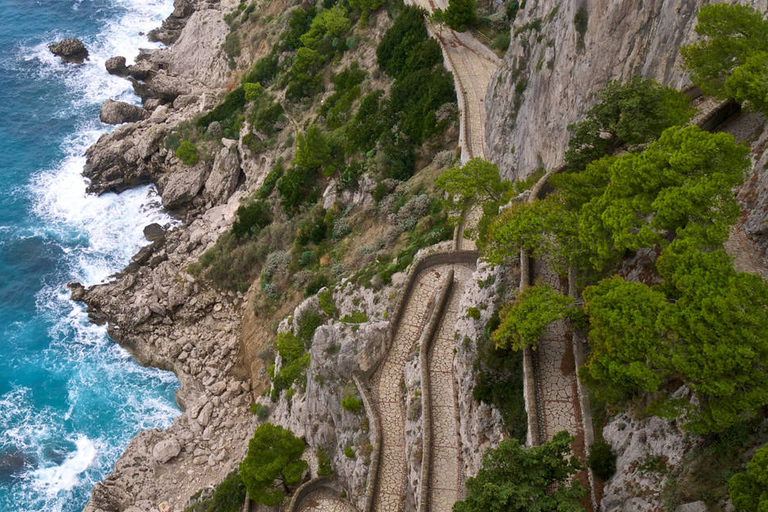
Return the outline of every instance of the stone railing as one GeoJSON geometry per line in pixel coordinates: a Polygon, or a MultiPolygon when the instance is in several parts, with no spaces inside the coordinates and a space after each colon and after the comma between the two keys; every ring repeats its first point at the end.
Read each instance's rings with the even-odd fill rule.
{"type": "Polygon", "coordinates": [[[298,512],[302,502],[306,497],[322,489],[327,489],[333,492],[338,492],[338,489],[332,485],[331,480],[325,476],[319,476],[308,481],[301,485],[294,493],[287,510],[289,512],[298,512]]]}
{"type": "Polygon", "coordinates": [[[372,449],[368,475],[368,484],[366,490],[364,509],[367,512],[373,510],[375,499],[375,492],[378,487],[378,472],[381,454],[382,434],[382,428],[380,415],[373,402],[369,388],[367,378],[355,372],[352,377],[359,392],[364,405],[369,422],[369,436],[372,440],[372,449]]]}
{"type": "Polygon", "coordinates": [[[454,271],[451,270],[441,286],[433,313],[428,325],[419,350],[420,367],[421,371],[422,433],[422,464],[420,482],[420,495],[419,512],[427,512],[429,508],[429,493],[432,464],[432,450],[433,442],[431,404],[431,381],[429,369],[429,353],[434,340],[438,333],[453,286],[454,271]]]}

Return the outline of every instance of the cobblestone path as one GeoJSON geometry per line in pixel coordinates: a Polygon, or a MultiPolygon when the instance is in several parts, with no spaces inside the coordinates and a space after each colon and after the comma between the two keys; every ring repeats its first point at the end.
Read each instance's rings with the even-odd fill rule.
{"type": "Polygon", "coordinates": [[[311,496],[304,499],[299,507],[300,512],[357,512],[357,509],[349,502],[341,499],[329,490],[322,490],[315,493],[311,496]]]}
{"type": "Polygon", "coordinates": [[[456,343],[455,328],[458,315],[459,302],[465,288],[465,284],[471,277],[475,266],[463,265],[455,265],[453,288],[437,334],[432,344],[429,357],[429,365],[431,396],[430,406],[432,421],[432,461],[428,500],[430,512],[450,512],[453,505],[461,496],[462,484],[458,429],[458,411],[454,386],[453,362],[456,343]]]}
{"type": "Polygon", "coordinates": [[[420,274],[413,289],[394,339],[384,362],[373,378],[373,399],[381,419],[382,429],[382,445],[378,480],[379,484],[374,504],[374,511],[397,512],[402,509],[402,500],[406,474],[406,462],[402,382],[404,367],[409,356],[416,349],[415,344],[420,338],[424,330],[442,280],[452,265],[442,265],[427,269],[420,274]]]}
{"type": "MultiPolygon", "coordinates": [[[[580,405],[578,397],[575,364],[571,336],[565,321],[557,321],[549,325],[537,348],[533,353],[534,370],[536,379],[537,406],[539,418],[539,438],[543,441],[549,440],[559,431],[566,430],[575,437],[574,452],[580,456],[584,454],[584,439],[580,405]]],[[[563,293],[568,294],[568,283],[551,271],[546,261],[536,260],[533,269],[536,280],[550,285],[555,289],[563,293]]]]}

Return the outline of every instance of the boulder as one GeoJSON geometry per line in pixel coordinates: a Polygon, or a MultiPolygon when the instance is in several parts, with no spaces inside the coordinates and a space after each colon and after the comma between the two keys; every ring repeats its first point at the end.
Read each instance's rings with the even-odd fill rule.
{"type": "Polygon", "coordinates": [[[68,63],[73,63],[82,64],[87,58],[88,60],[89,53],[81,40],[74,38],[72,39],[65,39],[57,43],[48,46],[49,50],[55,55],[61,57],[62,61],[68,63]]]}
{"type": "Polygon", "coordinates": [[[123,102],[108,99],[102,106],[99,115],[100,120],[105,123],[114,125],[143,120],[149,118],[149,113],[141,107],[123,102]]]}
{"type": "Polygon", "coordinates": [[[157,223],[153,223],[148,225],[143,229],[143,233],[145,237],[148,241],[153,242],[161,241],[165,239],[165,233],[161,225],[157,223]]]}
{"type": "Polygon", "coordinates": [[[127,76],[129,72],[128,68],[126,65],[126,58],[121,56],[116,56],[109,59],[105,62],[105,67],[109,74],[120,76],[127,76]]]}
{"type": "Polygon", "coordinates": [[[177,208],[189,202],[196,196],[203,186],[206,178],[206,166],[203,162],[193,167],[182,169],[171,174],[164,183],[161,196],[163,206],[167,208],[177,208]]]}
{"type": "Polygon", "coordinates": [[[229,149],[225,147],[217,154],[210,174],[205,184],[205,197],[216,205],[225,203],[235,190],[237,186],[241,172],[239,158],[237,152],[229,149]]]}
{"type": "Polygon", "coordinates": [[[153,458],[159,462],[164,463],[179,455],[181,450],[181,446],[177,440],[173,438],[169,439],[166,439],[159,442],[154,446],[152,453],[153,458]]]}

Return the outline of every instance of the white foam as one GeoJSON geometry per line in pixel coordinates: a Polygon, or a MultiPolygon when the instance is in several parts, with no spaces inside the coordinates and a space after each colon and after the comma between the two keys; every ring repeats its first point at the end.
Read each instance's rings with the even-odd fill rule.
{"type": "Polygon", "coordinates": [[[72,453],[59,465],[36,470],[31,473],[33,488],[49,496],[54,496],[63,491],[67,491],[78,485],[82,474],[93,464],[98,452],[96,444],[86,436],[79,436],[75,441],[76,450],[72,453]]]}

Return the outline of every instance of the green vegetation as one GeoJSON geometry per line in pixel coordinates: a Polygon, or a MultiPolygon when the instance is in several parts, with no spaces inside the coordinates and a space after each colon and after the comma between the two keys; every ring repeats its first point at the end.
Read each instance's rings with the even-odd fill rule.
{"type": "Polygon", "coordinates": [[[362,410],[363,404],[362,400],[358,397],[353,395],[349,395],[342,398],[341,404],[343,409],[353,413],[358,414],[362,410]]]}
{"type": "Polygon", "coordinates": [[[261,229],[272,223],[272,209],[268,202],[264,200],[252,201],[239,207],[236,213],[237,217],[233,224],[232,231],[235,237],[240,238],[244,236],[257,236],[261,229]]]}
{"type": "Polygon", "coordinates": [[[322,311],[330,318],[336,318],[338,315],[338,309],[335,304],[333,300],[333,294],[331,289],[327,288],[318,294],[318,299],[319,305],[322,311]]]}
{"type": "Polygon", "coordinates": [[[443,17],[447,25],[451,28],[457,31],[462,32],[467,30],[478,23],[477,14],[477,6],[475,0],[449,0],[448,7],[444,10],[443,17]]]}
{"type": "Polygon", "coordinates": [[[586,495],[586,491],[578,481],[572,481],[571,477],[581,468],[577,457],[569,456],[572,437],[565,430],[555,435],[551,441],[528,450],[524,449],[516,439],[504,439],[496,449],[488,449],[483,458],[483,464],[477,476],[469,478],[466,483],[467,499],[454,503],[453,512],[506,512],[510,511],[531,512],[550,510],[569,512],[584,511],[579,501],[586,495]]]}
{"type": "Polygon", "coordinates": [[[351,445],[349,443],[345,445],[344,449],[344,453],[346,457],[350,458],[354,458],[355,456],[355,452],[351,445]]]}
{"type": "Polygon", "coordinates": [[[190,141],[185,140],[181,141],[178,147],[175,152],[175,156],[181,160],[184,164],[188,166],[195,165],[199,160],[198,150],[196,146],[190,141]]]}
{"type": "Polygon", "coordinates": [[[272,378],[273,386],[271,398],[275,402],[279,397],[281,392],[290,388],[299,378],[304,376],[305,369],[309,367],[310,361],[310,354],[305,352],[305,344],[301,339],[289,332],[283,332],[278,334],[275,342],[275,347],[282,359],[281,369],[272,378]]]}
{"type": "Polygon", "coordinates": [[[300,458],[304,450],[304,441],[298,438],[289,430],[267,423],[262,423],[256,430],[253,437],[249,442],[248,452],[244,460],[239,465],[240,474],[251,500],[257,503],[268,506],[276,506],[282,503],[291,486],[299,484],[304,473],[308,469],[308,464],[300,458]]]}
{"type": "Polygon", "coordinates": [[[594,442],[590,447],[590,452],[587,460],[587,464],[597,477],[606,480],[610,479],[616,471],[616,455],[608,443],[601,439],[594,442]]]}
{"type": "Polygon", "coordinates": [[[493,405],[500,411],[506,429],[510,436],[517,439],[525,439],[527,432],[527,416],[524,399],[523,362],[523,352],[517,352],[497,346],[491,339],[491,333],[497,329],[499,324],[499,316],[497,311],[493,313],[477,342],[478,357],[473,364],[478,376],[473,391],[473,396],[476,400],[493,405]]]}
{"type": "Polygon", "coordinates": [[[262,422],[266,420],[270,413],[270,410],[268,406],[261,404],[253,404],[251,407],[251,412],[262,422]]]}
{"type": "Polygon", "coordinates": [[[341,319],[342,322],[351,323],[363,323],[368,321],[369,319],[366,313],[360,310],[357,310],[352,313],[344,316],[341,319]]]}
{"type": "Polygon", "coordinates": [[[603,90],[598,93],[598,103],[588,111],[584,120],[569,126],[572,135],[566,153],[565,161],[570,170],[583,170],[588,163],[611,154],[619,147],[637,148],[657,138],[668,127],[685,124],[693,115],[685,95],[671,88],[663,87],[653,80],[647,80],[635,75],[625,83],[610,80],[603,90]]]}
{"type": "Polygon", "coordinates": [[[238,512],[242,506],[246,496],[246,489],[244,484],[237,471],[233,471],[220,483],[216,487],[212,496],[208,499],[202,501],[193,506],[186,509],[185,512],[238,512]]]}
{"type": "Polygon", "coordinates": [[[500,178],[499,170],[497,166],[480,158],[472,158],[464,166],[452,168],[443,172],[435,182],[436,187],[447,194],[446,207],[452,214],[459,216],[472,205],[477,204],[486,205],[490,204],[489,209],[496,210],[508,202],[511,197],[513,186],[511,182],[500,178]]]}
{"type": "Polygon", "coordinates": [[[318,463],[318,476],[329,476],[333,474],[333,470],[331,458],[327,452],[322,446],[318,446],[316,450],[316,456],[318,463]]]}
{"type": "Polygon", "coordinates": [[[565,318],[574,310],[574,301],[572,297],[562,295],[548,285],[539,285],[527,288],[520,293],[511,304],[504,307],[500,314],[501,321],[499,327],[492,333],[492,339],[499,347],[510,348],[516,351],[521,350],[526,346],[536,347],[547,326],[554,321],[565,318]]]}
{"type": "Polygon", "coordinates": [[[733,504],[737,512],[760,512],[765,510],[768,505],[768,444],[757,450],[747,466],[747,471],[733,476],[729,481],[729,493],[733,504]]]}
{"type": "Polygon", "coordinates": [[[768,99],[765,92],[768,81],[768,20],[764,14],[751,7],[734,4],[713,4],[703,6],[698,15],[697,33],[705,38],[704,40],[681,48],[684,61],[690,72],[692,81],[705,93],[742,102],[746,101],[759,111],[768,114],[768,99]]]}

